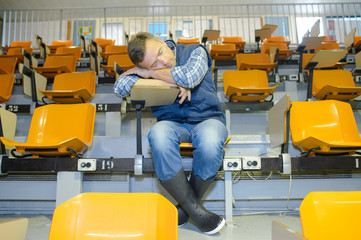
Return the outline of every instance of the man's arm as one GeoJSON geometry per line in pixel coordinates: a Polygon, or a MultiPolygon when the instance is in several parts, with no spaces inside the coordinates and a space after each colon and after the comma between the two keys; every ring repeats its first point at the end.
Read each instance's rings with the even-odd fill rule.
{"type": "Polygon", "coordinates": [[[136,82],[140,77],[139,77],[135,75],[123,75],[125,76],[120,76],[115,83],[113,87],[113,90],[115,94],[119,97],[126,97],[130,95],[130,90],[131,88],[136,82]]]}

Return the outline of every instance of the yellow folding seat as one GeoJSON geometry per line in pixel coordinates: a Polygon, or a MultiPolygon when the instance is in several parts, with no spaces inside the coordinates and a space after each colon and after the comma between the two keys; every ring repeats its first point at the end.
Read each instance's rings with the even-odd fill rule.
{"type": "Polygon", "coordinates": [[[71,40],[55,40],[54,42],[53,40],[51,45],[47,45],[47,46],[50,50],[50,53],[55,53],[57,48],[60,47],[71,47],[73,45],[73,41],[71,40]]]}
{"type": "Polygon", "coordinates": [[[354,36],[354,41],[353,45],[355,49],[361,49],[361,36],[354,36]]]}
{"type": "Polygon", "coordinates": [[[48,56],[45,60],[43,67],[34,67],[35,70],[39,73],[48,78],[53,78],[57,75],[63,73],[68,73],[75,72],[76,68],[77,58],[75,55],[71,55],[61,56],[54,55],[52,56],[48,56]]]}
{"type": "Polygon", "coordinates": [[[31,56],[32,55],[33,49],[31,48],[13,47],[9,47],[11,48],[8,48],[7,53],[6,55],[0,55],[1,58],[6,58],[10,57],[17,58],[17,64],[19,63],[23,63],[24,61],[24,50],[28,52],[31,56]]]}
{"type": "Polygon", "coordinates": [[[198,44],[200,43],[198,38],[178,38],[177,40],[177,44],[185,44],[183,45],[192,44],[198,44]]]}
{"type": "Polygon", "coordinates": [[[80,45],[79,47],[72,46],[70,47],[58,47],[56,50],[55,54],[48,54],[51,55],[64,56],[73,55],[77,57],[77,60],[80,60],[81,58],[81,49],[80,45]]]}
{"type": "Polygon", "coordinates": [[[5,103],[10,99],[14,83],[15,79],[15,75],[13,74],[0,74],[0,103],[4,104],[5,103]]]}
{"type": "Polygon", "coordinates": [[[310,192],[303,200],[300,207],[300,216],[303,234],[304,237],[309,240],[334,240],[345,239],[352,240],[361,239],[360,219],[361,213],[361,191],[343,191],[341,192],[310,192]]]}
{"type": "Polygon", "coordinates": [[[322,42],[321,46],[316,49],[315,48],[315,53],[320,50],[336,50],[340,49],[340,48],[336,41],[325,41],[323,42],[322,42]]]}
{"type": "Polygon", "coordinates": [[[352,153],[357,149],[361,149],[361,140],[354,116],[351,106],[348,103],[335,100],[326,100],[322,101],[302,102],[292,102],[292,106],[290,110],[290,128],[293,144],[303,152],[324,154],[345,153],[352,153]]]}
{"type": "Polygon", "coordinates": [[[225,37],[221,37],[221,43],[224,44],[235,44],[236,48],[238,51],[244,48],[246,42],[244,41],[243,41],[242,37],[238,36],[230,37],[223,36],[225,37]]]}
{"type": "Polygon", "coordinates": [[[113,55],[123,54],[127,54],[127,45],[106,45],[103,53],[102,51],[100,54],[102,58],[106,61],[108,60],[108,56],[113,55]]]}
{"type": "Polygon", "coordinates": [[[209,50],[210,55],[213,60],[234,60],[238,51],[236,48],[235,44],[211,44],[209,50]]]}
{"type": "Polygon", "coordinates": [[[236,59],[237,69],[240,70],[249,70],[254,69],[263,70],[267,71],[267,73],[272,71],[277,65],[277,63],[275,62],[271,62],[270,57],[268,54],[262,53],[246,54],[240,53],[236,55],[236,59]]]}
{"type": "Polygon", "coordinates": [[[49,240],[95,240],[119,239],[146,240],[174,240],[178,239],[178,215],[177,210],[171,202],[161,195],[156,193],[83,193],[63,203],[56,208],[53,215],[49,236],[49,240]]]}
{"type": "Polygon", "coordinates": [[[274,47],[279,49],[279,53],[278,58],[281,59],[285,59],[291,56],[293,52],[293,50],[289,50],[286,42],[268,42],[266,41],[261,44],[261,53],[264,53],[269,54],[271,48],[274,47]]]}
{"type": "Polygon", "coordinates": [[[8,56],[4,57],[0,57],[0,74],[12,74],[14,73],[17,62],[17,58],[12,56],[8,56]]]}
{"type": "Polygon", "coordinates": [[[58,103],[81,103],[90,102],[95,95],[96,77],[96,73],[93,71],[87,71],[85,72],[66,73],[55,76],[52,90],[41,90],[45,97],[58,103]]]}
{"type": "Polygon", "coordinates": [[[263,102],[268,96],[272,96],[275,91],[278,87],[278,85],[271,87],[268,86],[268,82],[267,73],[261,70],[228,70],[223,73],[223,77],[224,93],[227,98],[231,102],[236,102],[240,101],[245,102],[263,102]]]}
{"type": "Polygon", "coordinates": [[[50,104],[36,108],[33,115],[27,139],[25,143],[19,143],[3,137],[0,138],[4,145],[9,146],[15,146],[16,152],[23,153],[30,152],[34,157],[38,157],[40,155],[53,156],[78,154],[82,154],[87,148],[91,146],[92,141],[95,115],[95,107],[89,103],[84,103],[82,104],[50,104]]]}
{"type": "Polygon", "coordinates": [[[356,87],[353,77],[351,72],[343,70],[314,70],[313,75],[312,92],[313,96],[317,98],[318,100],[333,99],[339,100],[346,101],[352,100],[360,95],[361,95],[361,87],[356,87]]]}
{"type": "Polygon", "coordinates": [[[104,69],[105,73],[111,77],[113,77],[115,76],[114,67],[114,62],[116,62],[119,66],[125,70],[125,71],[135,67],[135,66],[130,59],[128,55],[129,54],[119,54],[115,55],[110,55],[108,58],[107,65],[101,64],[101,67],[104,69]]]}
{"type": "Polygon", "coordinates": [[[99,38],[94,38],[94,40],[93,41],[97,43],[98,47],[99,45],[104,53],[105,50],[105,47],[108,45],[113,45],[115,44],[115,40],[111,39],[99,38]]]}

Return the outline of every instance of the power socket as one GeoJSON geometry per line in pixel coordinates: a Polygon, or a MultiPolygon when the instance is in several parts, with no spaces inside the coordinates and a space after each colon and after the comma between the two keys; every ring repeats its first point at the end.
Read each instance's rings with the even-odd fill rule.
{"type": "Polygon", "coordinates": [[[242,157],[242,169],[245,170],[260,170],[261,168],[261,158],[259,157],[248,156],[246,157],[242,157]]]}
{"type": "Polygon", "coordinates": [[[96,171],[96,159],[78,159],[78,171],[96,171]]]}
{"type": "Polygon", "coordinates": [[[223,170],[226,171],[238,171],[242,169],[242,164],[241,159],[237,158],[225,158],[223,161],[223,170]]]}

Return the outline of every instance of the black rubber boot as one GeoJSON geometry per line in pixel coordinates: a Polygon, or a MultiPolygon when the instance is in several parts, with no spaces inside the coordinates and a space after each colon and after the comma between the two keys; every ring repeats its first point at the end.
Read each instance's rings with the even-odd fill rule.
{"type": "Polygon", "coordinates": [[[225,220],[216,214],[212,213],[205,209],[198,199],[190,184],[187,180],[182,168],[175,176],[168,180],[160,183],[173,197],[177,201],[181,207],[193,221],[196,227],[201,231],[207,234],[214,234],[218,232],[225,224],[225,220]]]}
{"type": "MultiPolygon", "coordinates": [[[[203,180],[199,178],[196,177],[192,171],[189,182],[190,182],[192,188],[201,203],[202,198],[212,182],[213,182],[213,179],[209,180],[203,180]]],[[[178,226],[181,226],[187,222],[189,217],[183,210],[179,205],[177,205],[178,215],[178,226]]]]}

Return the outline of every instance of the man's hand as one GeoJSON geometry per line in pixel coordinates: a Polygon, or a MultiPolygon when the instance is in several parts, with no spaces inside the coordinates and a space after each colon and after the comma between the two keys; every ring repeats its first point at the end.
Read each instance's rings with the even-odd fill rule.
{"type": "Polygon", "coordinates": [[[142,68],[136,67],[133,68],[127,71],[120,75],[121,76],[123,76],[135,74],[142,78],[148,79],[151,78],[152,72],[155,70],[150,70],[142,68]]]}
{"type": "Polygon", "coordinates": [[[184,87],[179,86],[179,90],[180,90],[178,97],[182,98],[179,100],[179,104],[182,104],[187,98],[189,102],[191,99],[191,90],[187,88],[182,88],[184,87]]]}

